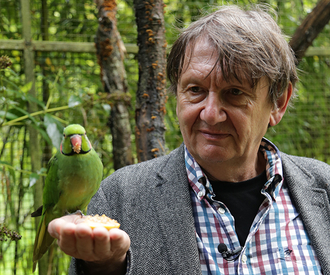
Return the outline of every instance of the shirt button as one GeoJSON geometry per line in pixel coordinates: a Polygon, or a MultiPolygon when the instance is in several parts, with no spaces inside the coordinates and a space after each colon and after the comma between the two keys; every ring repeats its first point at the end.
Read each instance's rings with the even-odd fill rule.
{"type": "Polygon", "coordinates": [[[198,191],[198,196],[200,199],[203,195],[203,192],[201,191],[199,193],[198,191]]]}
{"type": "Polygon", "coordinates": [[[223,214],[227,211],[223,208],[219,207],[217,211],[219,214],[223,214]]]}
{"type": "Polygon", "coordinates": [[[245,263],[247,262],[247,256],[246,255],[242,255],[242,262],[245,263]]]}

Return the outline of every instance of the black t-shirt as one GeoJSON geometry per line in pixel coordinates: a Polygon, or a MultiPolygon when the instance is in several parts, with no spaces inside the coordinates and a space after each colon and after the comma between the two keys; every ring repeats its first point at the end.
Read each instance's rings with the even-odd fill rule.
{"type": "Polygon", "coordinates": [[[235,224],[236,232],[238,236],[241,246],[244,246],[247,237],[249,233],[250,229],[258,210],[265,198],[265,196],[261,194],[262,187],[263,187],[267,180],[266,171],[265,171],[253,179],[241,182],[234,182],[210,181],[214,192],[216,196],[214,199],[220,201],[225,204],[235,219],[235,224]]]}

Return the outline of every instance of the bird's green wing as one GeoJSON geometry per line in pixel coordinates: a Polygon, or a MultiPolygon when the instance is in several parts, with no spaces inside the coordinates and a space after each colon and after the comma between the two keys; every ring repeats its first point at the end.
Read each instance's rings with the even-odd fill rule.
{"type": "Polygon", "coordinates": [[[38,228],[34,245],[33,258],[33,272],[35,271],[38,260],[46,253],[48,249],[51,245],[53,243],[54,239],[48,232],[47,227],[48,227],[48,223],[54,218],[52,211],[52,209],[46,209],[44,213],[41,218],[38,228]]]}
{"type": "Polygon", "coordinates": [[[43,212],[47,209],[54,206],[57,202],[59,198],[60,194],[59,186],[58,181],[59,183],[58,172],[58,165],[59,159],[61,156],[60,152],[58,151],[51,159],[49,162],[47,176],[45,180],[45,184],[43,192],[43,212]]]}
{"type": "Polygon", "coordinates": [[[59,153],[55,154],[49,162],[47,176],[45,182],[45,186],[43,192],[43,205],[42,216],[38,228],[34,245],[33,260],[33,271],[35,270],[37,262],[48,249],[53,242],[54,238],[51,237],[47,230],[48,223],[57,216],[53,212],[53,207],[57,202],[59,197],[58,182],[59,181],[58,174],[58,159],[59,153]]]}

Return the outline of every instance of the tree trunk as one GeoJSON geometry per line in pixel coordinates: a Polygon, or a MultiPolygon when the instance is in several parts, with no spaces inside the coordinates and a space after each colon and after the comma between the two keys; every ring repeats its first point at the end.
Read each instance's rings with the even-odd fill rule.
{"type": "Polygon", "coordinates": [[[98,61],[101,68],[101,77],[104,91],[109,94],[109,99],[111,103],[111,112],[109,120],[109,124],[112,136],[113,154],[114,168],[117,169],[133,163],[131,148],[131,133],[128,108],[131,99],[127,93],[127,87],[126,74],[123,61],[124,55],[123,43],[117,29],[116,14],[117,5],[115,0],[95,0],[99,11],[99,25],[95,41],[96,45],[98,61]]]}
{"type": "Polygon", "coordinates": [[[138,160],[143,161],[157,157],[165,154],[165,130],[164,121],[166,97],[165,83],[166,79],[165,73],[166,49],[167,44],[165,38],[164,13],[164,5],[162,0],[151,0],[147,1],[141,0],[134,0],[135,13],[138,31],[138,42],[139,50],[138,54],[139,72],[139,78],[138,89],[136,99],[136,141],[138,160]]]}
{"type": "Polygon", "coordinates": [[[314,8],[311,13],[308,14],[301,24],[297,29],[291,39],[290,45],[295,53],[298,63],[304,55],[309,46],[311,46],[313,41],[328,23],[330,19],[330,0],[320,0],[314,8]]]}

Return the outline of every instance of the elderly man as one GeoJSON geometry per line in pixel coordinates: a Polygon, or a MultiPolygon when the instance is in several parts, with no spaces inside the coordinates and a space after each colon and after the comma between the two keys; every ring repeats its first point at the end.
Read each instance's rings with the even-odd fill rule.
{"type": "Polygon", "coordinates": [[[274,126],[280,122],[293,95],[297,78],[294,56],[279,28],[270,15],[259,8],[247,11],[234,6],[225,6],[195,22],[185,29],[174,44],[168,59],[167,73],[177,98],[177,114],[184,142],[182,146],[163,157],[120,169],[104,180],[89,206],[88,213],[105,214],[121,222],[121,229],[107,230],[103,228],[92,229],[80,223],[81,218],[77,216],[68,216],[50,222],[48,231],[58,239],[61,249],[73,258],[69,274],[281,274],[330,274],[329,191],[330,166],[315,160],[287,155],[281,152],[269,141],[263,138],[268,128],[274,126]]]}

